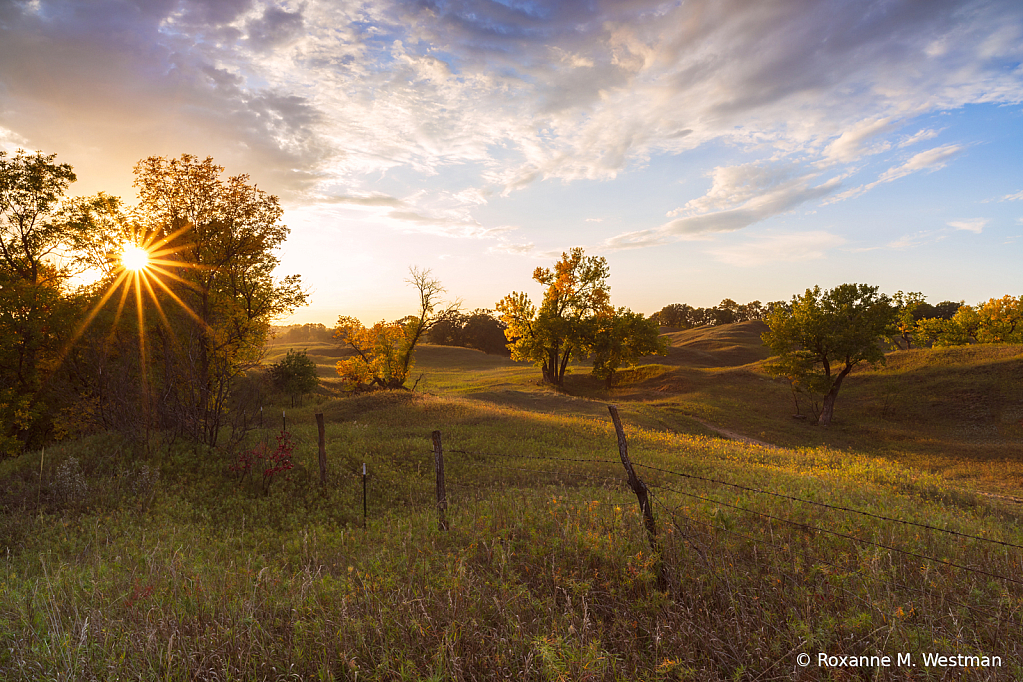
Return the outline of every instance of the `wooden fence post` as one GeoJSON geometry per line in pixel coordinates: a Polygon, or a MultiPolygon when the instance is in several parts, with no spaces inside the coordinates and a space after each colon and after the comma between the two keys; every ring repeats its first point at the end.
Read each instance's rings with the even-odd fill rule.
{"type": "Polygon", "coordinates": [[[327,481],[327,465],[325,443],[325,434],[324,415],[318,412],[315,416],[318,429],[318,455],[320,472],[321,486],[325,486],[327,481]]]}
{"type": "Polygon", "coordinates": [[[434,449],[434,454],[436,477],[436,489],[437,505],[439,517],[439,530],[448,531],[448,523],[446,519],[446,514],[447,502],[446,498],[443,453],[441,443],[441,432],[437,430],[432,432],[432,438],[434,449]]]}
{"type": "Polygon", "coordinates": [[[644,519],[644,523],[648,537],[655,559],[654,569],[660,590],[667,588],[667,582],[657,534],[656,523],[653,514],[647,487],[635,472],[629,457],[626,438],[616,405],[607,405],[617,434],[620,457],[628,476],[629,485],[637,496],[644,519]]]}

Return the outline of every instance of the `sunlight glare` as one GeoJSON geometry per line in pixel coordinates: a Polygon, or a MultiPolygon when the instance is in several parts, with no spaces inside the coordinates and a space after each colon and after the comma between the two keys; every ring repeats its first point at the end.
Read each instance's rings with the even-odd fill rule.
{"type": "Polygon", "coordinates": [[[144,269],[147,265],[149,261],[149,254],[146,249],[134,244],[125,244],[122,250],[121,260],[123,267],[127,270],[138,271],[144,269]]]}

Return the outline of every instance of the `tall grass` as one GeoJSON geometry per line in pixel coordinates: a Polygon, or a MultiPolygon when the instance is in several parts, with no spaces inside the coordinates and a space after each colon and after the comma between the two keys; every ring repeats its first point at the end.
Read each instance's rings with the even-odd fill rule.
{"type": "MultiPolygon", "coordinates": [[[[958,679],[1019,679],[1022,586],[814,530],[819,528],[1010,577],[1019,576],[1022,551],[641,469],[654,495],[669,589],[658,590],[653,556],[617,456],[614,432],[607,420],[530,412],[462,399],[382,393],[312,405],[288,413],[298,465],[264,495],[257,482],[239,481],[227,468],[237,453],[198,450],[180,443],[155,444],[152,460],[138,459],[128,444],[109,434],[47,451],[42,477],[34,457],[0,463],[4,512],[0,525],[0,677],[7,679],[421,679],[632,680],[943,679],[947,672],[920,665],[923,652],[1001,655],[1003,667],[954,671],[958,679]],[[798,666],[798,653],[838,655],[913,653],[916,668],[841,670],[798,666]],[[446,446],[450,532],[437,531],[430,435],[440,428],[446,446]],[[313,410],[326,413],[330,482],[319,488],[313,410]],[[74,456],[87,494],[75,497],[57,488],[58,472],[74,456]],[[369,466],[369,520],[362,529],[361,462],[369,466]],[[526,460],[516,454],[599,461],[526,460]]],[[[634,461],[1023,545],[1018,512],[956,488],[943,477],[884,460],[826,448],[771,449],[626,425],[634,461]]]]}

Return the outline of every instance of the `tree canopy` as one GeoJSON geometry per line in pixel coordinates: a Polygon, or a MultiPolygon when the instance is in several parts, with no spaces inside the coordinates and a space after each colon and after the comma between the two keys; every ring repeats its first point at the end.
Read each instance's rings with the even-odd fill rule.
{"type": "Polygon", "coordinates": [[[419,300],[418,313],[393,322],[380,321],[368,329],[355,317],[340,316],[334,332],[334,338],[342,346],[354,351],[353,356],[337,362],[336,369],[341,379],[355,390],[365,389],[372,386],[390,389],[403,388],[414,365],[414,354],[417,346],[434,325],[457,310],[461,302],[457,301],[445,305],[441,300],[445,290],[429,270],[412,267],[407,282],[416,289],[419,300]]]}
{"type": "Polygon", "coordinates": [[[589,324],[593,318],[610,310],[609,288],[607,281],[609,270],[606,260],[601,257],[586,257],[582,248],[575,248],[563,255],[553,268],[535,268],[533,279],[545,287],[543,299],[538,308],[524,292],[513,292],[500,301],[496,307],[507,327],[505,334],[511,343],[512,359],[532,362],[541,367],[544,381],[561,386],[570,357],[586,358],[592,341],[588,334],[591,330],[589,324]]]}
{"type": "Polygon", "coordinates": [[[291,396],[292,406],[294,406],[295,397],[313,391],[319,384],[319,378],[315,362],[307,356],[305,351],[299,351],[289,350],[284,358],[269,367],[269,376],[275,387],[279,390],[291,396]]]}
{"type": "Polygon", "coordinates": [[[843,381],[852,369],[861,362],[885,363],[882,341],[893,334],[897,312],[887,295],[878,294],[878,288],[862,284],[844,284],[827,291],[815,287],[792,299],[791,310],[778,309],[768,317],[769,331],[763,334],[763,340],[778,357],[772,365],[772,372],[789,378],[797,386],[823,398],[817,421],[820,425],[829,425],[832,419],[835,401],[843,381]]]}
{"type": "Polygon", "coordinates": [[[645,356],[656,354],[667,354],[666,342],[659,336],[659,330],[656,320],[646,319],[642,314],[633,312],[627,308],[618,308],[595,318],[595,331],[591,345],[594,375],[604,380],[607,388],[612,388],[617,371],[622,365],[632,363],[645,356]]]}

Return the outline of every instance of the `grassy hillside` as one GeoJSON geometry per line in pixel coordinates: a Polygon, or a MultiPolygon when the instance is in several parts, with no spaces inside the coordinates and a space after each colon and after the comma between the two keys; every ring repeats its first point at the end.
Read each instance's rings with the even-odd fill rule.
{"type": "MultiPolygon", "coordinates": [[[[1023,585],[1018,583],[1023,549],[983,539],[1023,546],[1023,509],[963,489],[986,478],[961,479],[921,460],[924,430],[940,444],[955,438],[994,446],[990,428],[962,429],[961,424],[1001,424],[1019,382],[1020,348],[925,351],[893,355],[887,371],[861,371],[848,382],[847,421],[823,434],[792,417],[787,387],[764,378],[757,366],[691,368],[664,363],[630,371],[629,384],[608,395],[577,371],[566,395],[537,385],[537,370],[465,349],[425,347],[418,360],[418,391],[339,397],[330,383],[288,413],[296,467],[274,478],[265,496],[258,476],[242,480],[228,469],[241,452],[276,432],[255,432],[246,446],[223,451],[197,451],[186,443],[155,440],[146,449],[109,433],[0,463],[0,679],[423,679],[632,680],[1020,679],[1023,585]],[[871,448],[892,447],[894,428],[910,434],[905,457],[831,447],[766,448],[713,437],[693,418],[784,438],[854,438],[853,416],[870,414],[869,392],[892,383],[918,397],[876,424],[871,448]],[[605,406],[609,397],[621,404],[633,459],[652,492],[667,585],[658,588],[657,563],[621,465],[605,406]],[[859,670],[817,667],[817,652],[838,656],[912,654],[916,667],[859,670]],[[437,530],[430,432],[443,432],[451,530],[437,530]],[[1002,656],[1001,667],[947,670],[922,665],[928,653],[1002,656]],[[313,413],[324,412],[331,479],[319,488],[313,413]],[[363,530],[361,467],[368,464],[368,520],[363,530]],[[979,406],[964,408],[960,390],[984,393],[979,406]],[[801,652],[814,658],[807,668],[796,662],[801,652]]],[[[970,455],[969,469],[997,469],[996,460],[970,455]]],[[[331,356],[309,349],[328,375],[331,356]]]]}

